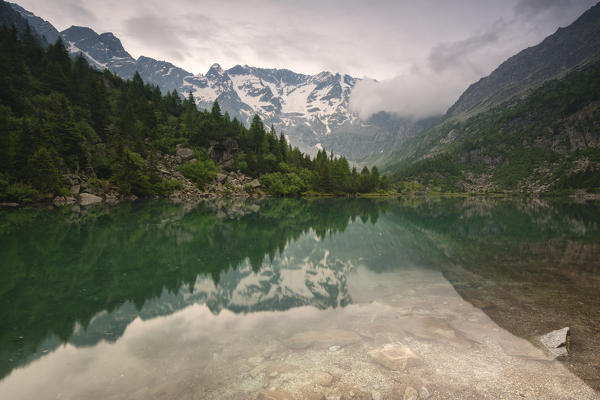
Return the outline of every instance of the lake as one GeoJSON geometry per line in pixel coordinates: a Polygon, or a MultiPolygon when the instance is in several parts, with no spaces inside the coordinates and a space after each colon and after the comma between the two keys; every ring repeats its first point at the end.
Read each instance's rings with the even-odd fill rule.
{"type": "Polygon", "coordinates": [[[123,203],[113,207],[0,209],[0,399],[462,399],[467,398],[600,399],[600,203],[564,200],[448,199],[411,198],[382,200],[356,199],[270,199],[253,202],[222,201],[189,206],[160,200],[123,203]],[[536,336],[568,326],[571,332],[569,354],[555,361],[537,345],[536,336]]]}

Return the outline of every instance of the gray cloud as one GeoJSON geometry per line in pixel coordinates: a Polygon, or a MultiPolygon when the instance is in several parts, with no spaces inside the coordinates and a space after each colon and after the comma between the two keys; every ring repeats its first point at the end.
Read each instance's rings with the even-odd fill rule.
{"type": "MultiPolygon", "coordinates": [[[[449,69],[455,68],[458,66],[465,68],[477,69],[475,63],[471,61],[471,57],[479,51],[487,47],[496,43],[499,39],[500,34],[499,30],[495,30],[454,42],[446,42],[440,43],[432,47],[428,59],[429,64],[434,71],[439,73],[449,69]]],[[[480,74],[483,71],[475,71],[480,74]]]]}
{"type": "Polygon", "coordinates": [[[420,118],[443,113],[455,102],[468,85],[487,75],[504,60],[526,47],[537,44],[544,37],[554,32],[557,27],[568,25],[591,5],[591,1],[545,0],[521,0],[513,6],[514,15],[509,18],[505,17],[496,20],[486,32],[476,33],[461,40],[440,42],[432,46],[426,59],[412,65],[409,74],[403,73],[381,82],[367,81],[362,83],[352,92],[351,107],[364,118],[378,111],[387,111],[406,117],[420,118]]]}
{"type": "Polygon", "coordinates": [[[517,16],[527,18],[551,11],[559,10],[560,11],[565,10],[577,4],[577,0],[520,0],[514,7],[514,11],[517,16]]]}
{"type": "Polygon", "coordinates": [[[180,29],[172,25],[166,20],[154,15],[142,15],[144,16],[135,17],[124,21],[124,33],[134,37],[141,43],[151,46],[155,46],[163,50],[165,57],[180,61],[184,58],[181,52],[186,48],[184,43],[179,36],[180,29]]]}

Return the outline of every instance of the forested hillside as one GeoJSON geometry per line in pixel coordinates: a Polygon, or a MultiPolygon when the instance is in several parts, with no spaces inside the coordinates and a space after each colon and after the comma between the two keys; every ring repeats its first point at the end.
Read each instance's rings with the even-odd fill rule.
{"type": "Polygon", "coordinates": [[[426,131],[409,141],[398,156],[402,161],[387,167],[400,187],[400,191],[414,191],[429,190],[483,192],[526,192],[571,193],[578,189],[600,192],[600,63],[596,62],[580,70],[573,71],[562,79],[548,82],[525,99],[514,98],[484,113],[479,114],[464,121],[449,120],[426,131]]]}
{"type": "Polygon", "coordinates": [[[163,178],[158,169],[162,159],[182,147],[191,149],[194,155],[178,168],[181,174],[201,187],[213,180],[218,171],[237,171],[260,180],[268,193],[275,195],[294,195],[309,191],[336,193],[372,192],[386,185],[376,169],[351,170],[346,159],[333,157],[322,151],[313,159],[289,145],[282,134],[277,135],[273,128],[267,132],[259,117],[255,116],[249,128],[227,114],[222,114],[216,101],[211,111],[198,111],[192,96],[182,100],[174,91],[162,96],[158,87],[145,84],[136,72],[132,80],[123,80],[107,70],[100,72],[90,67],[82,56],[72,60],[60,40],[44,49],[27,28],[21,35],[13,26],[0,29],[0,67],[3,73],[0,79],[0,201],[24,202],[69,195],[69,181],[65,176],[74,174],[86,181],[86,186],[101,194],[103,190],[116,190],[122,195],[151,196],[165,196],[182,185],[176,180],[163,178]],[[223,146],[226,141],[233,158],[225,163],[208,150],[223,146]]]}

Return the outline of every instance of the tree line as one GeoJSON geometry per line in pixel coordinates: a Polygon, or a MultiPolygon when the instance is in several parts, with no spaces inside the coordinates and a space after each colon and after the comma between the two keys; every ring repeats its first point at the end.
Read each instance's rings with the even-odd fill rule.
{"type": "Polygon", "coordinates": [[[122,193],[142,196],[167,195],[178,183],[162,180],[156,170],[156,163],[163,154],[175,154],[175,147],[179,144],[192,148],[196,154],[196,162],[181,169],[184,175],[193,177],[200,186],[213,178],[218,168],[238,170],[260,180],[270,194],[280,196],[297,195],[308,191],[332,193],[370,192],[385,189],[388,181],[375,169],[363,168],[359,174],[344,157],[334,157],[321,150],[314,159],[289,144],[281,132],[278,136],[273,127],[268,131],[257,114],[248,128],[240,121],[222,112],[218,103],[214,103],[211,110],[199,110],[192,94],[183,99],[174,90],[163,95],[158,87],[144,83],[137,71],[131,80],[124,80],[107,70],[99,71],[91,67],[81,55],[70,57],[61,39],[44,47],[29,29],[19,35],[15,28],[1,27],[0,32],[0,109],[0,201],[31,201],[69,193],[63,175],[71,173],[85,176],[99,187],[113,185],[122,193]],[[207,153],[211,143],[222,142],[229,138],[235,139],[239,146],[233,164],[226,167],[215,165],[207,153]]]}

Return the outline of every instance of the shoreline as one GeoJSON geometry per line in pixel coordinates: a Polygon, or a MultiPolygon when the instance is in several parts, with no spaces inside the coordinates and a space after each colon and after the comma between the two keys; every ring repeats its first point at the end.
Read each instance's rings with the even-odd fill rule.
{"type": "Polygon", "coordinates": [[[600,201],[600,194],[590,193],[532,195],[509,193],[479,193],[475,192],[429,193],[356,193],[352,194],[320,193],[309,192],[299,196],[274,196],[264,193],[258,186],[252,193],[220,195],[209,191],[200,191],[192,196],[180,196],[176,195],[139,197],[134,195],[125,195],[114,192],[102,193],[96,193],[83,192],[77,195],[49,197],[42,201],[20,202],[0,202],[0,208],[45,207],[50,206],[58,208],[65,206],[77,206],[86,207],[99,204],[104,204],[112,206],[121,203],[142,200],[168,200],[178,203],[196,203],[208,200],[259,200],[269,198],[293,198],[310,200],[315,199],[423,199],[460,198],[501,199],[512,199],[516,200],[531,199],[543,200],[554,199],[570,200],[575,202],[600,201]]]}

